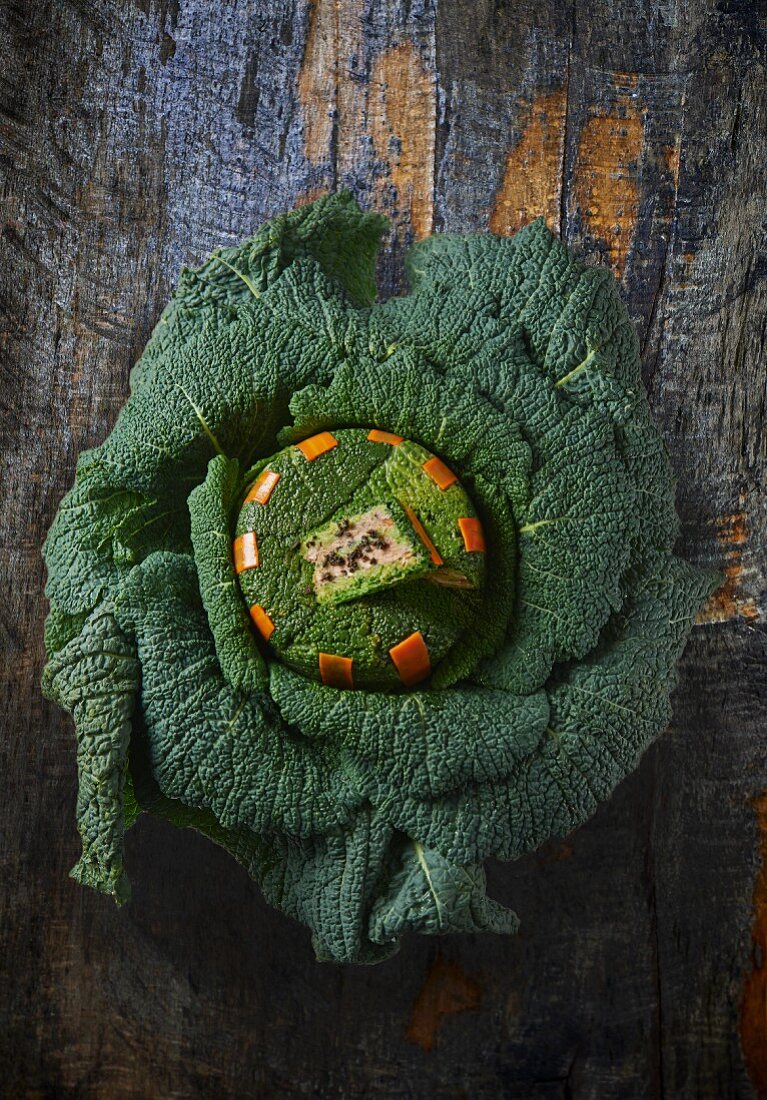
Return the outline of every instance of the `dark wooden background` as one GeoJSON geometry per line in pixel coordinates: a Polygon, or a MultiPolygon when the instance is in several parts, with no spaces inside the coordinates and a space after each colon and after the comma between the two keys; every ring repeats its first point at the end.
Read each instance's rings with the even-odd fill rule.
{"type": "Polygon", "coordinates": [[[4,42],[0,75],[2,198],[2,439],[0,644],[4,652],[0,825],[0,1094],[11,1097],[577,1097],[767,1097],[767,872],[765,383],[767,298],[767,13],[757,0],[263,0],[3,0],[4,42]],[[128,375],[184,263],[249,234],[264,218],[341,184],[393,218],[393,233],[380,267],[382,294],[402,291],[402,254],[409,240],[435,230],[488,229],[507,234],[540,212],[580,253],[615,270],[640,334],[645,382],[678,477],[683,553],[702,564],[723,563],[728,580],[706,609],[685,653],[671,728],[587,827],[513,865],[490,867],[491,889],[522,916],[519,937],[409,940],[395,959],[371,969],[316,964],[304,930],[267,908],[241,868],[206,840],[144,817],[127,840],[134,899],[122,912],[66,877],[80,850],[74,824],[75,754],[70,721],[39,697],[45,576],[38,549],[82,450],[104,438],[128,392],[128,375]]]}

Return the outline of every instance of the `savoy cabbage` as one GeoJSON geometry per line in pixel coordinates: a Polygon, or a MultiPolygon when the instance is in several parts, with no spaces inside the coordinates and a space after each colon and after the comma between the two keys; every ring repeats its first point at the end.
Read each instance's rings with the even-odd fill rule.
{"type": "Polygon", "coordinates": [[[539,219],[512,237],[439,235],[417,243],[408,256],[409,295],[373,305],[375,258],[386,222],[339,193],[272,220],[242,246],[218,251],[197,271],[186,270],[131,377],[131,395],[108,439],[83,455],[45,543],[49,595],[44,692],[72,713],[76,725],[79,781],[77,819],[84,849],[72,876],[123,903],[130,893],[123,863],[123,833],[143,810],[204,832],[242,862],[273,904],[311,927],[318,958],[371,963],[392,953],[404,931],[515,930],[516,917],[486,896],[483,862],[489,855],[508,861],[583,822],[631,769],[667,720],[675,665],[692,621],[716,581],[672,553],[678,529],[670,467],[641,385],[636,337],[609,272],[579,264],[539,219]]]}

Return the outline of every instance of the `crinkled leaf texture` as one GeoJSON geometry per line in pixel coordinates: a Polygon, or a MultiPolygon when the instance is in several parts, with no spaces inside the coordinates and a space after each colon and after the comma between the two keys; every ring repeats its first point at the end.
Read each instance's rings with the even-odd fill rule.
{"type": "Polygon", "coordinates": [[[641,386],[636,338],[609,272],[579,264],[538,220],[508,240],[486,235],[433,237],[414,247],[409,256],[410,295],[373,306],[375,256],[386,222],[339,193],[273,220],[242,246],[217,252],[198,271],[186,271],[131,377],[131,395],[108,439],[80,457],[74,486],[62,503],[44,546],[48,569],[45,692],[74,715],[80,784],[76,815],[84,849],[73,876],[123,902],[129,894],[122,856],[123,831],[144,810],[198,829],[231,852],[257,880],[269,901],[310,927],[319,958],[370,963],[391,954],[404,932],[514,931],[517,918],[485,895],[484,858],[512,859],[585,820],[630,770],[667,720],[675,666],[695,614],[717,580],[673,556],[677,527],[670,467],[641,386]],[[414,439],[452,465],[471,494],[489,537],[483,614],[423,688],[400,694],[340,690],[311,682],[275,662],[252,628],[233,570],[230,539],[242,495],[270,454],[324,427],[374,426],[414,439]]]}

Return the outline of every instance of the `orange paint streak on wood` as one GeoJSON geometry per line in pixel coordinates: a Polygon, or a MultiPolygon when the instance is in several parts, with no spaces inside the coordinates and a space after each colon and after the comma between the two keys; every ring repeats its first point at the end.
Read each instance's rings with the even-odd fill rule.
{"type": "Polygon", "coordinates": [[[748,517],[746,511],[740,511],[732,514],[718,517],[715,521],[717,528],[717,538],[726,549],[726,558],[722,570],[725,576],[725,581],[713,594],[696,619],[698,623],[722,622],[741,617],[751,622],[759,617],[759,611],[754,599],[747,596],[743,590],[744,570],[742,558],[744,549],[747,543],[747,531],[748,517]]]}
{"type": "Polygon", "coordinates": [[[457,964],[437,959],[416,999],[406,1034],[408,1040],[418,1045],[426,1052],[432,1051],[437,1031],[447,1016],[466,1011],[476,1011],[481,1005],[481,988],[475,980],[467,976],[457,964]]]}
{"type": "Polygon", "coordinates": [[[367,440],[369,441],[383,443],[393,446],[399,446],[403,441],[404,437],[383,430],[373,429],[368,433],[367,440]]]}
{"type": "Polygon", "coordinates": [[[268,502],[279,480],[281,475],[274,471],[268,470],[264,470],[259,476],[246,497],[244,503],[257,503],[264,505],[268,502]]]}
{"type": "Polygon", "coordinates": [[[414,529],[422,542],[430,554],[431,560],[433,564],[439,566],[444,564],[443,560],[420,520],[414,510],[409,506],[403,503],[403,508],[414,529]]]}
{"type": "Polygon", "coordinates": [[[309,11],[309,25],[304,55],[298,81],[298,93],[303,111],[305,152],[309,162],[316,165],[328,158],[331,151],[334,113],[336,105],[337,75],[337,15],[334,4],[321,0],[310,0],[309,11]]]}
{"type": "Polygon", "coordinates": [[[612,269],[618,278],[622,278],[633,240],[639,212],[638,164],[644,143],[644,126],[642,116],[629,91],[636,84],[630,79],[634,74],[616,74],[616,86],[620,88],[614,113],[598,113],[587,121],[580,136],[573,193],[586,232],[606,244],[612,269]]]}
{"type": "Polygon", "coordinates": [[[448,488],[458,480],[457,476],[442,460],[435,456],[423,463],[422,468],[435,484],[443,491],[448,488]]]}
{"type": "Polygon", "coordinates": [[[426,678],[431,670],[430,655],[423,637],[420,631],[416,631],[389,650],[389,654],[403,683],[407,686],[413,686],[426,678]]]}
{"type": "Polygon", "coordinates": [[[758,1097],[767,1097],[767,790],[754,800],[760,839],[761,868],[756,881],[753,898],[754,920],[752,927],[753,965],[744,983],[740,1008],[740,1037],[745,1063],[758,1097]]]}
{"type": "Polygon", "coordinates": [[[271,618],[262,606],[258,604],[254,604],[250,609],[250,615],[253,622],[266,642],[268,641],[275,629],[275,625],[271,618]]]}
{"type": "MultiPolygon", "coordinates": [[[[360,147],[366,131],[365,108],[367,89],[357,74],[365,51],[362,0],[310,0],[308,33],[298,83],[298,93],[304,120],[304,146],[307,159],[311,164],[329,167],[334,159],[338,177],[346,175],[358,165],[360,147]]],[[[313,189],[307,198],[316,197],[329,189],[325,186],[313,189]]]]}
{"type": "Polygon", "coordinates": [[[324,431],[310,437],[298,444],[296,446],[308,461],[313,461],[320,456],[336,447],[338,445],[335,437],[329,431],[324,431]]]}
{"type": "Polygon", "coordinates": [[[486,545],[483,528],[480,521],[475,517],[460,517],[458,523],[466,552],[478,552],[482,553],[486,552],[486,545]]]}
{"type": "Polygon", "coordinates": [[[558,226],[561,199],[567,96],[563,87],[536,98],[523,117],[524,130],[520,139],[507,155],[503,180],[497,193],[489,221],[490,231],[500,235],[510,235],[535,218],[542,215],[551,230],[558,226]]]}
{"type": "Polygon", "coordinates": [[[236,538],[233,545],[235,570],[238,574],[259,566],[259,555],[256,532],[250,531],[236,538]]]}
{"type": "Polygon", "coordinates": [[[406,40],[376,57],[371,76],[368,109],[369,129],[377,156],[388,165],[390,178],[397,192],[397,208],[407,210],[414,235],[420,239],[432,230],[433,207],[436,101],[435,78],[426,67],[414,43],[406,40]]]}
{"type": "Polygon", "coordinates": [[[324,685],[336,688],[353,689],[353,658],[319,652],[319,667],[321,679],[324,685]]]}

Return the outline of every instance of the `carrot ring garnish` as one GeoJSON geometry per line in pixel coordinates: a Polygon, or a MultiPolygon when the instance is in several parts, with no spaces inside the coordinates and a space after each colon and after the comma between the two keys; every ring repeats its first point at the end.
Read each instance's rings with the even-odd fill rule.
{"type": "Polygon", "coordinates": [[[444,491],[458,480],[457,476],[442,460],[435,456],[424,462],[422,468],[438,487],[440,490],[444,491]]]}
{"type": "Polygon", "coordinates": [[[244,503],[246,504],[254,502],[263,505],[267,503],[281,475],[274,471],[268,470],[264,470],[259,476],[246,497],[244,503]]]}
{"type": "Polygon", "coordinates": [[[391,648],[389,652],[391,658],[403,683],[407,686],[413,686],[427,677],[431,670],[430,658],[428,649],[421,633],[416,631],[397,645],[391,648]]]}
{"type": "Polygon", "coordinates": [[[462,517],[458,519],[458,524],[463,540],[466,552],[479,552],[484,553],[486,550],[486,545],[483,528],[480,521],[475,517],[462,517]]]}
{"type": "Polygon", "coordinates": [[[352,668],[354,659],[346,657],[319,652],[319,670],[323,685],[338,688],[350,689],[354,687],[352,668]]]}
{"type": "Polygon", "coordinates": [[[367,436],[368,441],[383,443],[393,446],[397,446],[403,442],[404,437],[382,430],[372,429],[367,436]]]}
{"type": "Polygon", "coordinates": [[[258,604],[254,604],[250,609],[250,616],[256,627],[265,641],[268,641],[275,629],[275,624],[262,606],[258,604]]]}
{"type": "Polygon", "coordinates": [[[328,431],[323,431],[297,444],[297,447],[308,461],[313,461],[321,455],[334,448],[338,445],[335,437],[328,431]]]}
{"type": "Polygon", "coordinates": [[[234,560],[235,570],[239,574],[245,571],[259,566],[259,554],[256,533],[250,530],[234,540],[234,560]]]}

